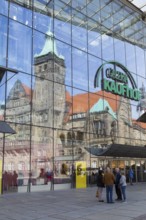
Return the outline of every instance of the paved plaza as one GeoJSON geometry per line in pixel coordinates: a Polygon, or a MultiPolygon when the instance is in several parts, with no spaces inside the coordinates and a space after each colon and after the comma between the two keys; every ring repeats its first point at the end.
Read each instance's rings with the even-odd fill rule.
{"type": "MultiPolygon", "coordinates": [[[[95,198],[96,187],[92,187],[85,189],[74,189],[59,191],[54,191],[34,193],[17,193],[5,194],[0,197],[0,220],[146,220],[146,183],[139,183],[132,186],[127,185],[127,203],[116,202],[113,204],[99,203],[96,197],[95,198]]],[[[104,193],[104,199],[105,197],[105,191],[104,193]]],[[[116,197],[114,193],[114,198],[116,197]]]]}

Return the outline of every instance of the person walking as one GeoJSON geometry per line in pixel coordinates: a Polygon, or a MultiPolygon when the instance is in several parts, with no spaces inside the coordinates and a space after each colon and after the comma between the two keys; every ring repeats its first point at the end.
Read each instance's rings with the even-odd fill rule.
{"type": "Polygon", "coordinates": [[[122,199],[121,190],[120,183],[121,173],[120,175],[120,170],[121,169],[117,168],[115,170],[115,188],[116,194],[117,196],[116,201],[121,201],[122,199]]]}
{"type": "Polygon", "coordinates": [[[128,176],[129,174],[129,179],[130,185],[134,185],[133,184],[134,173],[132,168],[130,168],[129,171],[128,176]]]}
{"type": "Polygon", "coordinates": [[[122,192],[123,202],[126,202],[126,188],[127,184],[126,181],[126,177],[124,171],[121,172],[120,184],[121,192],[122,192]]]}
{"type": "Polygon", "coordinates": [[[99,170],[97,177],[97,181],[98,193],[98,201],[100,202],[104,202],[104,200],[102,198],[102,194],[104,186],[105,188],[104,181],[104,175],[103,170],[99,170]]]}
{"type": "Polygon", "coordinates": [[[108,167],[106,170],[106,171],[104,175],[104,183],[106,187],[106,195],[107,203],[114,203],[113,198],[113,187],[115,179],[114,174],[112,173],[110,168],[108,167]]]}

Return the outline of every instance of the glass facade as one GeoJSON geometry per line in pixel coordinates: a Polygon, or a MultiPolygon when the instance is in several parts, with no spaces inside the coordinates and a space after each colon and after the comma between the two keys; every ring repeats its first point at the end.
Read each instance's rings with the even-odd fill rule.
{"type": "MultiPolygon", "coordinates": [[[[146,41],[145,24],[142,20],[139,13],[118,0],[48,0],[0,0],[0,67],[7,69],[0,82],[0,120],[4,120],[15,130],[17,134],[0,134],[0,159],[3,165],[3,192],[15,191],[20,192],[65,189],[76,187],[76,164],[85,162],[87,170],[86,175],[88,185],[94,183],[92,172],[101,166],[119,166],[124,169],[133,165],[136,175],[136,180],[140,181],[144,180],[143,171],[145,164],[145,159],[111,158],[97,157],[88,152],[87,148],[95,148],[103,149],[113,143],[143,147],[146,143],[146,124],[136,121],[146,109],[146,68],[145,55],[146,41]],[[97,71],[101,65],[106,65],[99,77],[99,82],[106,78],[105,70],[114,72],[118,71],[124,77],[123,69],[114,63],[120,63],[128,71],[129,77],[126,86],[131,86],[129,79],[137,85],[137,89],[142,92],[139,101],[127,98],[125,94],[121,96],[113,92],[103,91],[102,83],[95,87],[94,82],[97,71]],[[18,73],[10,72],[14,68],[18,73]]],[[[119,88],[122,83],[117,80],[119,88]]]]}

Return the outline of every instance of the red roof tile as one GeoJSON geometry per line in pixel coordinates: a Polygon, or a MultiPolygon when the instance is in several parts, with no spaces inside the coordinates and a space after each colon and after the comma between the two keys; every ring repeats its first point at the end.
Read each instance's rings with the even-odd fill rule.
{"type": "Polygon", "coordinates": [[[111,93],[110,93],[103,91],[99,91],[95,93],[88,93],[78,94],[74,96],[73,97],[73,114],[77,113],[86,112],[91,109],[92,106],[97,103],[100,98],[104,98],[109,104],[115,113],[117,111],[119,104],[120,97],[111,93]]]}

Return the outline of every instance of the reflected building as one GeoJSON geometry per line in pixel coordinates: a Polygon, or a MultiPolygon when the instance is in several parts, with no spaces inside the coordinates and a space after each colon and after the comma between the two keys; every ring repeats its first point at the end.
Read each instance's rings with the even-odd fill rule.
{"type": "Polygon", "coordinates": [[[137,106],[137,111],[141,112],[140,113],[140,115],[144,113],[146,110],[146,94],[145,87],[142,83],[142,87],[140,88],[141,92],[141,98],[139,104],[137,106]]]}
{"type": "MultiPolygon", "coordinates": [[[[64,83],[65,79],[65,66],[64,57],[58,54],[56,43],[53,34],[49,30],[46,34],[46,38],[45,43],[41,52],[35,55],[34,60],[34,67],[35,81],[34,86],[32,106],[32,110],[33,124],[39,126],[39,127],[34,128],[32,134],[34,142],[34,154],[42,149],[42,144],[44,147],[44,154],[47,155],[46,161],[51,161],[52,164],[52,158],[56,156],[54,155],[59,152],[60,142],[59,144],[57,139],[58,133],[56,129],[51,130],[53,126],[55,128],[59,128],[62,126],[65,108],[65,87],[64,83]],[[53,143],[58,150],[53,154],[53,143]],[[36,150],[37,144],[40,149],[36,150]]],[[[51,163],[51,169],[53,168],[51,163]]],[[[45,169],[49,169],[46,166],[45,169]]]]}
{"type": "MultiPolygon", "coordinates": [[[[21,123],[28,124],[32,120],[33,124],[38,126],[33,128],[31,132],[32,138],[32,146],[31,150],[32,158],[32,172],[36,177],[39,176],[40,169],[53,169],[52,158],[58,155],[62,150],[61,140],[58,143],[58,131],[55,129],[52,130],[52,127],[59,128],[62,126],[64,117],[65,107],[65,87],[64,83],[65,77],[65,68],[64,57],[58,54],[56,43],[54,40],[53,35],[49,30],[46,34],[45,44],[41,52],[35,55],[35,61],[34,70],[35,80],[33,90],[24,84],[19,80],[16,81],[9,93],[6,104],[7,112],[6,119],[13,122],[17,123],[21,123]],[[30,112],[30,103],[32,103],[32,117],[31,119],[30,112]],[[53,154],[53,143],[56,147],[57,151],[53,154]],[[57,83],[52,83],[55,81],[57,83]]],[[[12,154],[17,155],[17,160],[16,164],[19,164],[19,160],[23,164],[29,164],[29,160],[30,148],[28,142],[30,135],[30,127],[27,125],[23,127],[23,131],[18,125],[16,131],[16,141],[12,141],[13,143],[13,147],[7,148],[7,152],[12,154]],[[24,156],[26,156],[27,160],[24,160],[24,156]]],[[[10,164],[11,157],[5,157],[6,164],[10,164]]],[[[26,167],[26,170],[29,170],[29,167],[26,167]]],[[[18,166],[15,171],[18,171],[18,166]]]]}
{"type": "Polygon", "coordinates": [[[92,184],[91,177],[97,169],[109,166],[113,168],[118,166],[127,172],[131,165],[135,173],[135,181],[146,181],[145,171],[146,167],[146,155],[141,155],[140,151],[144,152],[146,139],[146,123],[140,122],[139,118],[146,108],[146,95],[145,86],[146,78],[145,51],[146,47],[145,24],[145,15],[142,10],[138,10],[130,1],[107,0],[77,1],[53,0],[49,1],[43,0],[28,1],[22,0],[1,0],[0,5],[0,22],[1,26],[0,35],[0,120],[4,120],[15,130],[17,134],[0,136],[0,163],[2,162],[3,181],[7,176],[11,177],[15,170],[18,175],[18,187],[14,187],[12,183],[8,185],[3,182],[4,188],[8,191],[22,192],[63,189],[69,189],[76,186],[76,171],[78,162],[79,167],[86,163],[87,172],[85,172],[88,186],[92,184]],[[96,149],[104,152],[112,146],[117,146],[120,144],[121,156],[93,154],[92,150],[96,149]],[[121,149],[125,147],[141,147],[136,156],[124,155],[121,149]]]}

